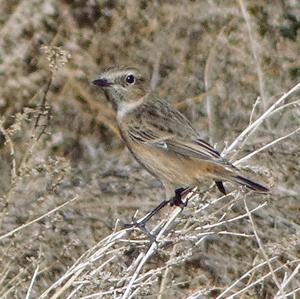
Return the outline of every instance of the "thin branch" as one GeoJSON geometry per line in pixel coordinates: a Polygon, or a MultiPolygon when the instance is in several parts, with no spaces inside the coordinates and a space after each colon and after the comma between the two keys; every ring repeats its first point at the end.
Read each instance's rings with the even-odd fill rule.
{"type": "Polygon", "coordinates": [[[25,299],[29,299],[30,298],[30,294],[32,290],[33,285],[36,279],[39,269],[39,265],[37,265],[37,266],[32,277],[29,287],[27,291],[27,293],[25,299]]]}
{"type": "MultiPolygon", "coordinates": [[[[172,212],[168,220],[159,232],[156,237],[155,242],[153,242],[148,250],[144,255],[141,261],[137,267],[122,297],[122,299],[127,299],[129,296],[132,290],[133,286],[141,271],[143,267],[156,251],[158,247],[158,243],[157,242],[159,241],[166,231],[173,223],[178,216],[182,211],[182,208],[178,207],[172,212]]],[[[183,201],[187,202],[190,198],[195,196],[193,192],[188,194],[187,195],[183,201]]]]}
{"type": "MultiPolygon", "coordinates": [[[[299,263],[289,277],[283,282],[281,286],[283,290],[286,287],[294,277],[295,276],[297,275],[300,269],[300,263],[299,263]]],[[[278,291],[275,297],[275,299],[277,299],[277,298],[279,295],[279,291],[278,291]]],[[[288,296],[288,294],[285,295],[288,296]]]]}
{"type": "MultiPolygon", "coordinates": [[[[264,275],[252,283],[248,285],[242,289],[231,295],[225,298],[228,299],[232,299],[239,298],[237,296],[261,282],[265,280],[268,277],[272,275],[271,271],[270,273],[269,271],[268,273],[264,275]]],[[[275,270],[274,268],[274,273],[278,272],[280,270],[286,266],[286,263],[285,265],[278,266],[275,270]]],[[[295,262],[299,262],[299,260],[297,260],[287,263],[288,264],[291,264],[295,262]]],[[[266,260],[266,264],[271,261],[271,259],[267,261],[266,260]]]]}
{"type": "Polygon", "coordinates": [[[235,286],[239,283],[245,278],[247,277],[253,272],[267,264],[269,262],[271,262],[277,259],[279,257],[273,257],[266,261],[265,261],[253,267],[236,280],[236,281],[224,290],[216,299],[220,299],[227,293],[235,286]]]}
{"type": "MultiPolygon", "coordinates": [[[[222,125],[222,118],[220,112],[220,106],[221,99],[219,94],[215,93],[207,96],[207,108],[208,122],[210,141],[211,143],[215,143],[223,133],[224,128],[222,125]]],[[[204,74],[204,78],[205,88],[206,92],[211,89],[214,85],[218,86],[217,84],[213,84],[216,78],[213,78],[213,66],[216,65],[217,51],[217,47],[222,36],[223,36],[225,28],[228,26],[224,26],[219,33],[213,45],[210,49],[208,57],[206,62],[204,74]]]]}
{"type": "MultiPolygon", "coordinates": [[[[123,238],[127,233],[128,230],[123,230],[116,232],[114,232],[105,238],[100,241],[87,251],[81,255],[79,259],[75,262],[67,272],[55,282],[46,290],[40,295],[39,299],[46,298],[49,293],[60,285],[68,278],[73,275],[76,275],[77,271],[80,271],[105,255],[103,254],[108,254],[108,249],[112,247],[118,240],[123,238]],[[101,250],[97,250],[98,247],[101,250]]],[[[117,249],[118,250],[121,248],[117,249]]]]}
{"type": "MultiPolygon", "coordinates": [[[[295,294],[300,291],[300,287],[297,288],[290,292],[285,295],[288,297],[295,294]]],[[[281,296],[277,299],[280,299],[284,297],[281,296]]],[[[296,298],[295,296],[294,298],[296,298]]]]}
{"type": "Polygon", "coordinates": [[[242,158],[234,162],[233,165],[235,165],[235,166],[242,163],[243,162],[249,159],[260,152],[266,149],[283,140],[290,137],[295,134],[299,131],[300,131],[300,127],[298,127],[298,128],[288,134],[278,138],[269,143],[262,147],[256,150],[242,158]]]}
{"type": "Polygon", "coordinates": [[[270,116],[271,112],[275,109],[285,100],[291,95],[297,91],[300,90],[300,82],[297,84],[286,93],[283,95],[272,105],[255,121],[245,129],[244,130],[231,144],[231,145],[226,148],[222,153],[223,156],[225,156],[234,149],[242,142],[251,135],[264,120],[270,116]]]}
{"type": "MultiPolygon", "coordinates": [[[[66,283],[53,294],[50,298],[50,299],[54,299],[59,298],[60,295],[74,283],[75,279],[77,279],[77,277],[81,274],[84,269],[83,267],[82,269],[81,269],[74,274],[66,283]]],[[[79,287],[79,285],[77,289],[78,291],[79,287]]]]}
{"type": "Polygon", "coordinates": [[[1,236],[0,235],[0,240],[4,239],[27,227],[34,223],[39,221],[44,218],[52,214],[58,210],[69,204],[78,198],[78,196],[76,196],[70,200],[65,202],[46,213],[37,218],[33,219],[33,220],[18,227],[12,230],[1,236]]]}
{"type": "Polygon", "coordinates": [[[1,273],[0,274],[0,286],[1,286],[7,277],[9,273],[10,269],[9,267],[10,267],[12,262],[11,261],[7,262],[6,266],[5,267],[2,263],[2,269],[3,269],[1,273]]]}
{"type": "MultiPolygon", "coordinates": [[[[167,284],[168,276],[170,269],[170,267],[166,267],[166,268],[162,276],[161,282],[160,285],[159,293],[158,294],[157,299],[162,299],[163,297],[163,293],[165,289],[167,284]]],[[[178,246],[178,244],[175,244],[172,249],[172,251],[170,255],[170,260],[174,257],[175,257],[176,250],[178,246]]],[[[190,221],[187,221],[184,226],[183,230],[186,230],[188,227],[190,223],[190,221]]]]}
{"type": "Polygon", "coordinates": [[[3,126],[3,120],[0,120],[0,132],[1,130],[5,138],[5,140],[8,145],[10,150],[11,162],[12,166],[11,167],[11,185],[13,186],[15,183],[17,175],[16,169],[16,165],[15,152],[14,145],[12,140],[10,136],[3,126]]]}
{"type": "Polygon", "coordinates": [[[217,84],[215,84],[212,88],[206,91],[195,96],[186,98],[178,101],[175,106],[176,106],[177,109],[183,109],[189,106],[189,103],[194,102],[194,103],[198,103],[203,101],[209,96],[215,96],[217,93],[217,84]]]}
{"type": "Polygon", "coordinates": [[[276,276],[268,257],[265,251],[261,240],[257,232],[256,226],[253,220],[251,212],[249,210],[245,198],[244,200],[244,205],[248,215],[255,237],[259,246],[259,248],[263,256],[266,261],[272,275],[273,280],[275,283],[280,292],[280,293],[283,298],[286,298],[284,291],[276,276]]]}
{"type": "Polygon", "coordinates": [[[258,76],[259,86],[260,96],[262,99],[264,105],[266,105],[266,100],[265,89],[264,78],[262,70],[260,63],[260,61],[256,48],[256,43],[253,37],[251,26],[250,16],[249,15],[246,8],[243,0],[238,0],[243,16],[245,20],[249,36],[249,38],[252,54],[254,58],[256,69],[257,74],[258,76]]]}
{"type": "Polygon", "coordinates": [[[40,118],[43,114],[45,110],[46,107],[47,97],[52,81],[53,77],[53,74],[51,70],[50,72],[50,76],[44,91],[43,97],[40,105],[39,110],[34,126],[34,127],[36,130],[39,124],[40,118]]]}
{"type": "MultiPolygon", "coordinates": [[[[216,223],[212,224],[208,224],[201,227],[198,229],[207,229],[212,228],[223,225],[224,224],[233,222],[240,219],[244,218],[248,216],[248,212],[243,214],[230,219],[226,220],[216,223]]],[[[262,208],[263,207],[267,205],[267,202],[263,202],[265,203],[259,205],[251,210],[250,213],[252,213],[257,210],[262,208]]],[[[198,228],[194,229],[197,230],[197,229],[198,228]]]]}
{"type": "Polygon", "coordinates": [[[255,109],[258,105],[260,103],[260,99],[262,98],[258,97],[257,98],[255,102],[252,107],[252,109],[249,120],[249,124],[250,126],[253,121],[253,118],[255,110],[255,109]]]}
{"type": "Polygon", "coordinates": [[[122,299],[124,299],[128,298],[131,292],[133,285],[138,277],[141,270],[146,263],[152,256],[156,251],[158,246],[157,243],[165,232],[174,221],[181,212],[182,210],[181,208],[177,207],[173,212],[171,216],[164,226],[160,231],[157,236],[155,242],[153,242],[149,249],[143,257],[141,261],[137,267],[128,285],[124,294],[123,293],[122,299]]]}
{"type": "Polygon", "coordinates": [[[299,107],[300,103],[300,100],[297,100],[290,102],[281,106],[274,110],[271,114],[272,116],[275,113],[279,112],[284,109],[288,107],[293,106],[297,107],[297,105],[299,109],[300,105],[299,107]]]}
{"type": "Polygon", "coordinates": [[[161,57],[162,53],[161,50],[158,50],[156,54],[155,61],[153,66],[153,70],[152,75],[150,82],[151,89],[155,89],[160,79],[159,69],[160,65],[161,57]]]}

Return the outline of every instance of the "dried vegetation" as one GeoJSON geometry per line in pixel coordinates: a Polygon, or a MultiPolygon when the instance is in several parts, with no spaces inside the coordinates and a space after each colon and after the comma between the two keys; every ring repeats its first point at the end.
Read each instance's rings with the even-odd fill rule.
{"type": "Polygon", "coordinates": [[[300,102],[299,95],[300,61],[300,9],[297,1],[257,1],[253,0],[221,1],[112,1],[0,0],[0,116],[0,298],[191,298],[298,298],[300,281],[300,152],[300,102]],[[202,193],[191,198],[186,209],[165,208],[147,227],[158,236],[153,244],[138,230],[122,230],[119,222],[128,222],[138,208],[140,216],[156,205],[162,199],[163,193],[158,182],[145,172],[132,158],[120,140],[112,110],[102,94],[90,86],[90,81],[101,69],[116,64],[140,66],[150,76],[151,86],[185,113],[204,135],[240,167],[265,179],[273,192],[266,196],[227,186],[229,194],[223,197],[214,189],[205,192],[207,186],[203,185],[202,193]]]}

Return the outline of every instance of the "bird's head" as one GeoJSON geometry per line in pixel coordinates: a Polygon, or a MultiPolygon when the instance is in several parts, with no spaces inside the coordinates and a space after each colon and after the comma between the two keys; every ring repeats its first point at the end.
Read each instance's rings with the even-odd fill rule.
{"type": "Polygon", "coordinates": [[[145,96],[148,90],[145,80],[140,71],[135,68],[129,67],[125,67],[121,68],[111,68],[107,70],[98,76],[92,83],[97,86],[103,89],[105,93],[109,100],[111,100],[114,107],[117,111],[121,109],[129,104],[133,104],[138,101],[145,96]]]}

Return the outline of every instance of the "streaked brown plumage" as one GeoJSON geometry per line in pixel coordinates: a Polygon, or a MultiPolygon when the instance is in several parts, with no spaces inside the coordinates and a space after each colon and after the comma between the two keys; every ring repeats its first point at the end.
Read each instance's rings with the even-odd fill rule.
{"type": "Polygon", "coordinates": [[[199,186],[203,179],[210,179],[215,180],[220,191],[225,192],[222,181],[228,181],[244,185],[255,191],[268,192],[267,188],[242,176],[237,169],[225,160],[220,155],[213,147],[203,140],[187,118],[165,100],[161,99],[152,91],[148,87],[148,83],[137,69],[125,67],[127,68],[111,68],[100,75],[93,83],[103,88],[107,96],[112,103],[117,112],[117,120],[122,137],[130,151],[139,163],[144,166],[146,170],[159,179],[165,187],[168,197],[172,196],[175,189],[199,186]]]}

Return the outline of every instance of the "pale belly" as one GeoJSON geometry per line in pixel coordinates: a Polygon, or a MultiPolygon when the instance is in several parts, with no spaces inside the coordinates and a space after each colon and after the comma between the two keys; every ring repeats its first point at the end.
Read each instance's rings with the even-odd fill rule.
{"type": "Polygon", "coordinates": [[[130,150],[137,160],[152,174],[162,181],[180,187],[198,185],[200,181],[206,178],[212,178],[216,177],[215,172],[216,164],[203,160],[183,156],[163,149],[137,144],[131,144],[130,150]]]}

